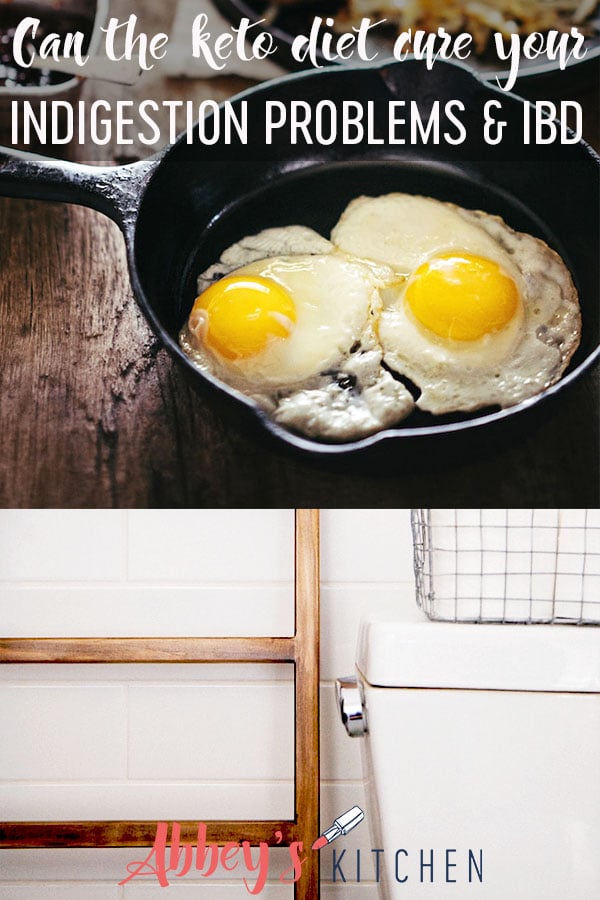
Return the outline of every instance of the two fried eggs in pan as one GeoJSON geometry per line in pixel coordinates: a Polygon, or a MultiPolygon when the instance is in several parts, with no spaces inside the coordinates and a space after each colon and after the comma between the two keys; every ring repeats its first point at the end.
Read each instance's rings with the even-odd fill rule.
{"type": "Polygon", "coordinates": [[[561,377],[580,341],[581,321],[577,293],[565,264],[542,240],[512,230],[501,218],[424,197],[396,193],[375,197],[359,197],[349,203],[328,240],[302,225],[269,229],[232,245],[198,280],[199,295],[179,339],[183,349],[200,368],[252,398],[282,426],[316,438],[338,441],[362,437],[398,423],[417,407],[435,415],[514,405],[546,389],[561,377]]]}

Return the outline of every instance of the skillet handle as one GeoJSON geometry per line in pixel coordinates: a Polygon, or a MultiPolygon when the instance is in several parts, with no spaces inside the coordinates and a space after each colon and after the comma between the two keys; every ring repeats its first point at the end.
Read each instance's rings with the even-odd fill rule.
{"type": "Polygon", "coordinates": [[[115,221],[127,236],[133,229],[144,190],[160,160],[160,155],[147,160],[122,166],[98,166],[78,164],[22,152],[0,146],[0,196],[69,202],[90,207],[103,213],[115,221]]]}

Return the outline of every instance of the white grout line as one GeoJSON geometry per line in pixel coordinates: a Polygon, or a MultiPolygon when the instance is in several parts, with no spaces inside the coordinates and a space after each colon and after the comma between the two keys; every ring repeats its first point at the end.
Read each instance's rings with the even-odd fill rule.
{"type": "MultiPolygon", "coordinates": [[[[146,688],[169,688],[178,689],[183,687],[200,689],[207,687],[229,688],[233,689],[241,687],[276,687],[283,684],[290,686],[293,682],[292,662],[278,665],[290,669],[289,677],[285,678],[258,679],[250,681],[244,680],[239,676],[234,680],[219,680],[199,679],[194,681],[174,680],[143,680],[120,678],[100,680],[96,679],[84,680],[80,679],[66,680],[45,680],[38,682],[28,680],[0,681],[0,689],[7,687],[29,688],[34,690],[53,689],[67,687],[128,687],[142,686],[146,688]]],[[[141,665],[165,667],[171,665],[216,665],[212,663],[182,663],[177,661],[172,663],[120,663],[116,665],[141,665]]],[[[115,665],[110,663],[99,663],[94,665],[98,667],[115,665]]],[[[82,663],[68,663],[60,665],[93,665],[82,663]]],[[[250,665],[236,662],[228,664],[233,666],[250,665]]],[[[49,663],[35,663],[30,665],[52,665],[49,663]]],[[[322,682],[323,687],[329,682],[322,682]]]]}
{"type": "MultiPolygon", "coordinates": [[[[151,786],[164,785],[169,787],[173,786],[191,784],[200,787],[220,787],[244,785],[250,786],[257,785],[276,785],[285,786],[294,784],[294,779],[291,773],[289,778],[251,779],[236,778],[235,780],[227,779],[219,779],[199,780],[195,778],[174,778],[170,780],[163,778],[119,778],[93,779],[87,778],[58,780],[36,779],[32,778],[24,779],[16,779],[4,778],[3,783],[14,785],[43,785],[47,787],[64,787],[85,785],[91,788],[98,787],[127,785],[131,783],[139,787],[145,784],[151,786]]],[[[290,759],[290,768],[293,768],[293,759],[290,759]]]]}
{"type": "Polygon", "coordinates": [[[254,580],[246,578],[236,581],[199,581],[184,579],[177,581],[168,580],[162,581],[156,578],[145,580],[133,580],[114,578],[107,579],[97,578],[71,580],[62,578],[54,580],[50,579],[28,579],[23,577],[16,579],[4,579],[0,577],[0,585],[15,587],[29,587],[47,589],[80,589],[92,587],[98,588],[115,586],[137,588],[175,589],[204,590],[233,589],[240,590],[244,589],[269,588],[293,587],[293,580],[254,580]]]}
{"type": "Polygon", "coordinates": [[[129,511],[124,511],[123,536],[123,540],[125,556],[125,578],[126,582],[129,582],[130,566],[130,532],[129,511]]]}

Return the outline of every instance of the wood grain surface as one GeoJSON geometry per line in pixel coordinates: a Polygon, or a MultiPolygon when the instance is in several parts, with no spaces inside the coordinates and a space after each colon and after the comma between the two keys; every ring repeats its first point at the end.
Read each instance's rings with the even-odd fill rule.
{"type": "Polygon", "coordinates": [[[294,638],[259,637],[253,638],[196,638],[192,637],[138,638],[105,637],[99,638],[0,638],[0,663],[171,663],[175,662],[204,663],[258,663],[293,662],[297,651],[294,638]]]}
{"type": "Polygon", "coordinates": [[[295,886],[295,900],[317,900],[320,896],[320,853],[310,851],[313,842],[321,832],[320,813],[320,736],[319,732],[320,712],[320,532],[319,511],[315,509],[296,509],[295,579],[295,699],[296,703],[295,714],[296,729],[295,740],[295,807],[296,839],[302,842],[306,857],[302,870],[302,877],[295,886]]]}
{"type": "MultiPolygon", "coordinates": [[[[230,419],[215,405],[196,395],[152,334],[132,296],[121,235],[116,226],[97,212],[68,205],[0,198],[0,409],[0,505],[7,507],[48,507],[409,506],[413,505],[494,506],[597,506],[600,499],[599,454],[600,375],[597,368],[553,401],[505,426],[479,429],[462,436],[395,443],[356,457],[322,459],[301,455],[230,419]]],[[[242,79],[169,80],[156,73],[145,75],[136,91],[141,97],[223,100],[247,85],[242,79]]],[[[134,4],[144,28],[169,30],[174,5],[147,0],[134,4]]],[[[599,86],[593,84],[576,94],[586,108],[586,137],[598,147],[599,86]]],[[[102,150],[103,159],[124,161],[123,149],[102,150]]],[[[120,97],[126,89],[103,86],[102,97],[120,97]]],[[[112,8],[131,11],[132,4],[116,0],[112,8]]],[[[125,158],[141,155],[140,148],[131,147],[125,158]]]]}
{"type": "MultiPolygon", "coordinates": [[[[0,822],[0,844],[3,849],[77,847],[79,848],[142,847],[152,846],[156,836],[157,820],[105,821],[81,821],[73,822],[0,822]]],[[[296,822],[231,820],[205,823],[207,841],[221,845],[230,842],[248,841],[254,846],[263,841],[273,846],[277,841],[275,834],[279,830],[282,835],[281,845],[286,846],[298,838],[298,827],[296,822]]],[[[181,841],[196,844],[198,836],[198,821],[179,821],[181,841]]],[[[314,900],[317,895],[313,894],[310,900],[314,900]]]]}

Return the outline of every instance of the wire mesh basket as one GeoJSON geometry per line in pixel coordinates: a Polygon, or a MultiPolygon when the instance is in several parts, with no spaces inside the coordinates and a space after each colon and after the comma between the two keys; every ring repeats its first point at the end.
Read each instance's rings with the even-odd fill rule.
{"type": "Polygon", "coordinates": [[[431,619],[460,622],[600,624],[600,509],[412,509],[412,522],[417,603],[431,619]]]}

